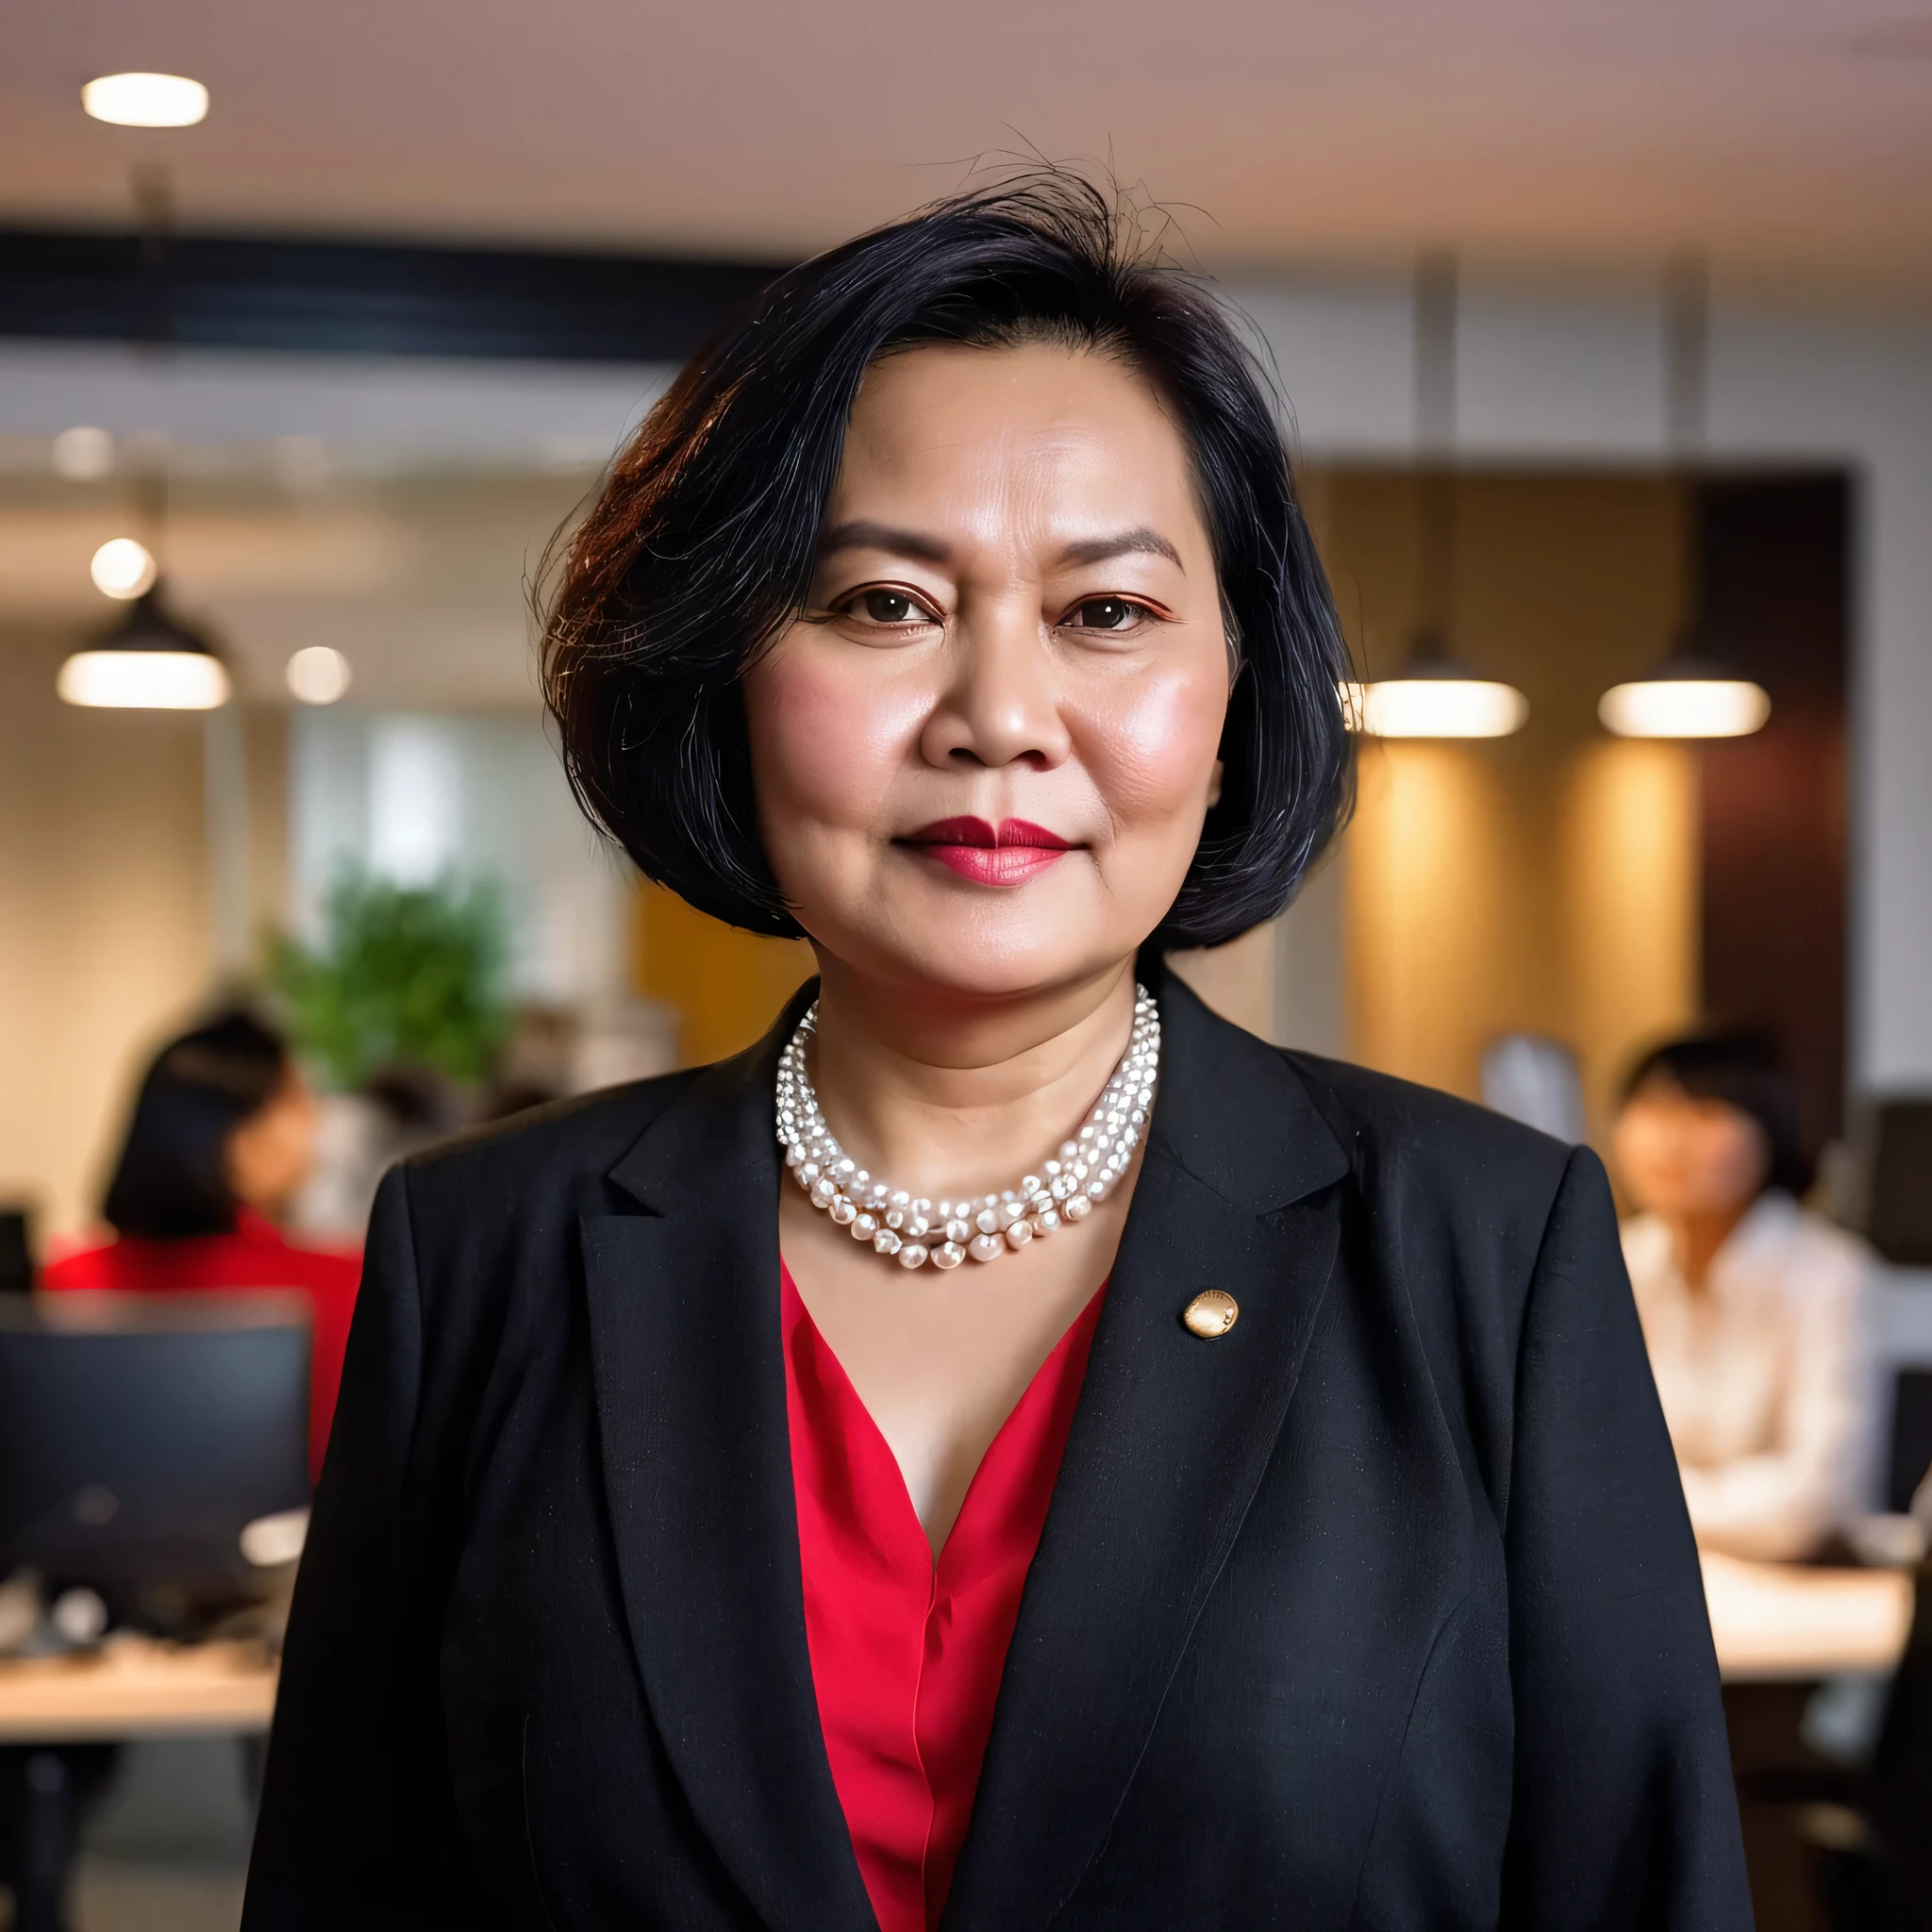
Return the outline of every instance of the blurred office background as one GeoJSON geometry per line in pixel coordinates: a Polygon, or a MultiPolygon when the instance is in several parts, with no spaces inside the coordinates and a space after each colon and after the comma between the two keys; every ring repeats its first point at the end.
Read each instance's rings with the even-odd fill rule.
{"type": "MultiPolygon", "coordinates": [[[[0,1204],[24,1208],[43,1255],[91,1229],[133,1078],[157,1041],[237,989],[279,997],[328,1107],[333,1181],[305,1209],[315,1230],[352,1235],[384,1150],[525,1101],[723,1055],[755,1039],[810,964],[806,950],[724,930],[634,878],[582,824],[535,699],[529,599],[545,546],[676,366],[771,270],[1028,149],[1112,171],[1169,211],[1174,251],[1218,276],[1252,318],[1291,406],[1303,491],[1365,688],[1402,681],[1419,637],[1509,691],[1502,736],[1363,735],[1355,823],[1283,920],[1184,969],[1224,1011],[1271,1038],[1503,1104],[1602,1146],[1624,1072],[1647,1043],[1707,1019],[1768,1023],[1796,1068],[1825,1212],[1868,1226],[1887,1158],[1894,1222],[1932,1174],[1896,1167],[1932,1062],[1932,11],[1885,4],[1479,5],[982,7],[972,19],[860,0],[833,5],[285,7],[114,3],[15,23],[0,111],[0,1204]],[[157,558],[168,609],[217,648],[234,695],[212,710],[83,708],[56,693],[63,663],[127,614],[92,571],[116,538],[157,558]],[[356,894],[474,939],[476,1011],[446,1041],[350,1039],[341,1020],[356,894]],[[1763,728],[1726,738],[1616,735],[1598,707],[1687,642],[1771,701],[1763,728]],[[83,81],[149,68],[206,83],[207,118],[176,128],[110,126],[81,112],[83,81]]],[[[90,1924],[224,1924],[243,1824],[239,1784],[185,1823],[158,1745],[106,1815],[90,1924]],[[188,1874],[121,1899],[122,1869],[161,1871],[172,1845],[188,1874]]],[[[1931,1227],[1896,1234],[1874,1309],[1871,1505],[1896,1510],[1897,1391],[1932,1359],[1931,1227]]]]}

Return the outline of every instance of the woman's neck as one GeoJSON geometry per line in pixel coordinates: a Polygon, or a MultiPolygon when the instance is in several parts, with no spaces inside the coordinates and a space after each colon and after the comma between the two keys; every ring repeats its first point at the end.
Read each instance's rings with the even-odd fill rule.
{"type": "Polygon", "coordinates": [[[819,1017],[810,1068],[819,1101],[835,1134],[855,1158],[894,1186],[934,1197],[1010,1188],[1076,1127],[1124,1052],[1132,1022],[1134,980],[1132,960],[1072,986],[1010,1000],[952,1000],[870,980],[823,958],[819,1017]]]}
{"type": "Polygon", "coordinates": [[[1669,1229],[1679,1271],[1687,1287],[1695,1293],[1705,1291],[1714,1258],[1749,1210],[1748,1204],[1706,1213],[1661,1216],[1669,1229]]]}

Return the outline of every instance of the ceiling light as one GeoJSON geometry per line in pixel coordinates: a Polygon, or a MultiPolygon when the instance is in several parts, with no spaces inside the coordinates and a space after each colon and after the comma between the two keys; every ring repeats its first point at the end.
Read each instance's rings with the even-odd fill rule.
{"type": "Polygon", "coordinates": [[[1756,682],[1724,673],[1722,668],[1685,658],[1669,659],[1645,678],[1620,684],[1604,692],[1598,707],[1600,720],[1612,734],[1626,738],[1673,739],[1707,739],[1747,736],[1760,729],[1770,717],[1771,702],[1768,693],[1756,682]]]}
{"type": "Polygon", "coordinates": [[[105,594],[118,600],[135,600],[148,591],[156,582],[157,567],[154,557],[144,545],[132,538],[116,538],[101,545],[91,559],[90,572],[95,587],[105,594]]]}
{"type": "Polygon", "coordinates": [[[132,602],[125,617],[92,645],[70,656],[58,673],[57,691],[64,701],[78,706],[119,708],[212,709],[226,702],[230,694],[229,678],[210,641],[169,612],[158,586],[132,602]]]}
{"type": "Polygon", "coordinates": [[[1481,739],[1509,736],[1522,727],[1528,716],[1528,704],[1523,693],[1506,683],[1474,678],[1407,676],[1371,683],[1362,689],[1360,705],[1361,729],[1369,735],[1389,738],[1481,739]]]}
{"type": "Polygon", "coordinates": [[[196,125],[206,117],[209,103],[208,90],[200,82],[182,76],[163,74],[132,72],[100,76],[86,83],[80,93],[85,111],[94,119],[116,125],[144,127],[174,127],[196,125]]]}
{"type": "Polygon", "coordinates": [[[1451,655],[1439,641],[1425,634],[1415,645],[1407,666],[1393,676],[1343,690],[1343,708],[1352,727],[1371,736],[1394,738],[1474,739],[1507,737],[1521,728],[1528,717],[1528,699],[1510,684],[1482,677],[1451,655]]]}
{"type": "Polygon", "coordinates": [[[341,652],[324,644],[302,648],[291,655],[284,670],[288,689],[297,700],[307,705],[325,706],[337,702],[346,693],[352,679],[351,666],[341,652]]]}
{"type": "Polygon", "coordinates": [[[99,480],[111,473],[115,460],[115,441],[106,428],[90,425],[77,425],[61,432],[53,439],[51,449],[53,467],[58,475],[67,479],[84,481],[99,480]]]}

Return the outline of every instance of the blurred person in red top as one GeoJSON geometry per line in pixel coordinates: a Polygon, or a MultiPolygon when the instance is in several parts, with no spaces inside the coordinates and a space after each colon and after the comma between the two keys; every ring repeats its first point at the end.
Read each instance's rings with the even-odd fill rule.
{"type": "Polygon", "coordinates": [[[317,1107],[281,1035],[250,1012],[235,1008],[166,1044],[143,1078],[102,1211],[115,1237],[69,1254],[45,1268],[42,1290],[140,1292],[296,1291],[314,1309],[309,1463],[316,1474],[327,1442],[360,1269],[359,1254],[291,1244],[275,1224],[309,1177],[316,1147],[317,1107]]]}

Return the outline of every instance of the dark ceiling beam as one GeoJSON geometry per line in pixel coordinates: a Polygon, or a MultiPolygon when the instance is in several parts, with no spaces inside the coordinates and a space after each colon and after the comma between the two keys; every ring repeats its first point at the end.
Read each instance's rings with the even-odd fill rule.
{"type": "Polygon", "coordinates": [[[778,265],[607,254],[464,248],[358,241],[0,229],[0,336],[356,354],[513,358],[636,363],[683,359],[701,345],[778,271],[778,265]]]}

